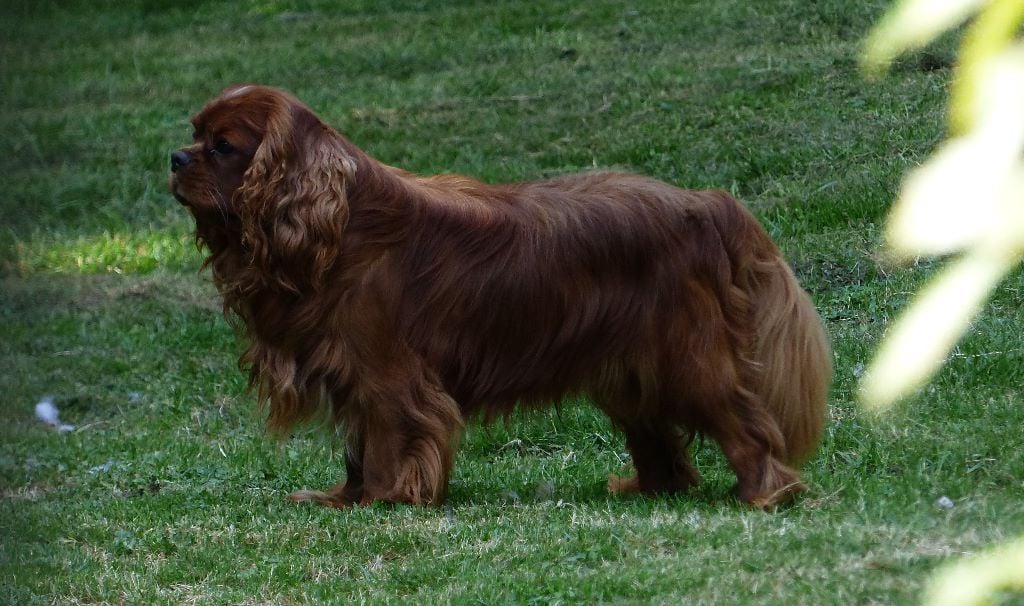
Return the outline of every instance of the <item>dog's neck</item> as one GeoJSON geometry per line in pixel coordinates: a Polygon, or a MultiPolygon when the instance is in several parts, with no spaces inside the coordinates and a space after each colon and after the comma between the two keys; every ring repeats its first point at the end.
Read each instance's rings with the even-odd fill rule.
{"type": "Polygon", "coordinates": [[[350,154],[356,161],[355,177],[346,187],[350,214],[344,246],[358,246],[363,254],[382,254],[388,249],[401,244],[419,229],[442,224],[460,224],[466,229],[493,221],[502,213],[493,204],[495,194],[481,195],[493,188],[472,178],[456,175],[419,176],[408,171],[381,163],[345,141],[350,154]]]}

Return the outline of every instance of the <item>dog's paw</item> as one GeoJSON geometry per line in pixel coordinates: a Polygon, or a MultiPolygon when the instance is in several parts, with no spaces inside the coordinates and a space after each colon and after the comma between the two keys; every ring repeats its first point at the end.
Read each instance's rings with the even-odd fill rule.
{"type": "Polygon", "coordinates": [[[352,505],[351,501],[343,498],[339,495],[315,490],[299,490],[291,493],[287,496],[288,500],[297,503],[314,503],[325,506],[337,508],[347,508],[352,505]]]}
{"type": "Polygon", "coordinates": [[[640,492],[639,480],[636,476],[623,478],[615,474],[609,474],[607,485],[609,493],[618,495],[625,494],[636,494],[640,492]]]}
{"type": "Polygon", "coordinates": [[[798,480],[795,480],[769,493],[765,493],[752,496],[748,496],[738,495],[740,499],[753,507],[767,511],[771,511],[781,505],[784,505],[794,501],[797,495],[808,490],[807,486],[798,480]]]}

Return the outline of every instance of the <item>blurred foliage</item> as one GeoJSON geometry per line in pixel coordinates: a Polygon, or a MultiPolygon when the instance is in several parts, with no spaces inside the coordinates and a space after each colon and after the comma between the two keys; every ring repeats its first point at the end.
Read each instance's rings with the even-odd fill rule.
{"type": "MultiPolygon", "coordinates": [[[[927,44],[944,31],[970,20],[964,31],[956,71],[950,92],[949,125],[951,136],[928,161],[908,175],[888,220],[886,239],[893,255],[904,260],[926,255],[954,255],[947,268],[926,285],[886,337],[861,386],[862,401],[870,409],[883,410],[922,385],[939,368],[994,289],[1024,256],[1024,46],[1020,33],[1024,18],[1024,0],[903,0],[886,15],[870,35],[862,60],[863,68],[874,76],[887,67],[901,53],[927,44]]],[[[987,604],[996,590],[1024,591],[1024,538],[974,558],[953,564],[939,572],[924,602],[933,605],[987,604]]]]}
{"type": "Polygon", "coordinates": [[[874,75],[900,52],[919,46],[946,28],[956,26],[976,9],[980,11],[966,28],[951,91],[949,126],[952,135],[926,163],[909,173],[888,220],[886,237],[893,255],[904,260],[924,255],[955,255],[948,267],[923,289],[918,298],[891,329],[862,385],[862,398],[868,407],[881,410],[922,385],[939,367],[994,288],[1024,255],[1024,46],[1017,33],[1024,18],[1024,3],[1020,0],[904,0],[884,18],[869,39],[863,59],[864,68],[874,75]]]}

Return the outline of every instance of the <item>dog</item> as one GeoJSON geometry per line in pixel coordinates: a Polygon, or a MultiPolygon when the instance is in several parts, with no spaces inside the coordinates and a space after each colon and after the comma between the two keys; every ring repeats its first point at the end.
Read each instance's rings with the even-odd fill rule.
{"type": "Polygon", "coordinates": [[[194,216],[197,236],[228,315],[248,342],[240,362],[267,413],[268,429],[284,434],[299,423],[324,422],[344,436],[345,481],[325,491],[299,490],[289,497],[340,508],[377,502],[439,505],[445,498],[458,439],[467,418],[505,416],[517,408],[556,404],[568,397],[587,397],[624,433],[636,477],[609,479],[609,489],[617,493],[670,494],[684,491],[701,481],[688,453],[695,434],[708,436],[720,445],[737,479],[735,495],[753,507],[770,508],[806,489],[795,468],[814,452],[822,434],[832,370],[828,340],[820,318],[772,240],[746,208],[724,191],[687,191],[650,178],[623,173],[601,172],[495,186],[461,175],[418,176],[376,161],[324,122],[292,94],[266,86],[240,85],[226,89],[194,115],[194,143],[171,154],[170,191],[194,216]]]}

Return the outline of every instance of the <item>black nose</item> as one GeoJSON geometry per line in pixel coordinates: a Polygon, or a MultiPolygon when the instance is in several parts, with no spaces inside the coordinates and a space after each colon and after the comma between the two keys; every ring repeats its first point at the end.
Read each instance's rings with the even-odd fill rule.
{"type": "Polygon", "coordinates": [[[171,156],[171,169],[173,173],[191,163],[192,159],[190,155],[183,151],[179,150],[172,153],[171,156]]]}

